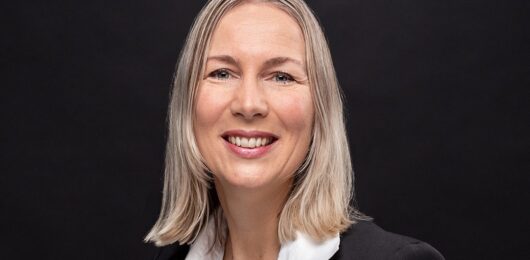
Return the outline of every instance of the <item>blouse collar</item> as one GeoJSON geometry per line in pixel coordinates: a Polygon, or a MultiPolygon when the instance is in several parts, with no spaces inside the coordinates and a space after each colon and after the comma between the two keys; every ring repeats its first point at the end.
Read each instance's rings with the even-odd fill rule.
{"type": "MultiPolygon", "coordinates": [[[[278,260],[290,260],[301,259],[314,260],[329,259],[339,250],[340,238],[338,234],[335,236],[320,243],[315,241],[305,234],[301,232],[296,232],[296,239],[282,244],[280,250],[278,257],[278,260]]],[[[213,247],[212,251],[210,248],[215,239],[215,228],[213,219],[211,217],[206,227],[201,232],[195,241],[191,246],[187,256],[185,260],[222,260],[224,253],[224,247],[213,247]]]]}

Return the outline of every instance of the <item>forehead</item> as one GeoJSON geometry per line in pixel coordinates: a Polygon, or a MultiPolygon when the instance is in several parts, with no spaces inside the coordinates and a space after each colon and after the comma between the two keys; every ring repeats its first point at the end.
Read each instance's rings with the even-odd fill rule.
{"type": "Polygon", "coordinates": [[[305,47],[303,34],[296,20],[283,10],[276,6],[269,3],[245,3],[235,7],[229,11],[222,17],[214,31],[208,52],[208,56],[217,55],[248,55],[256,57],[267,55],[291,56],[302,61],[305,54],[305,47]]]}

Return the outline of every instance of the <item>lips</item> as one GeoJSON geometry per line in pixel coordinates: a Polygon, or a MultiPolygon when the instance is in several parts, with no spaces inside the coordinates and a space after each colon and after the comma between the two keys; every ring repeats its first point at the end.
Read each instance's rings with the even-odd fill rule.
{"type": "Polygon", "coordinates": [[[249,159],[258,158],[263,156],[273,147],[275,142],[279,139],[276,135],[268,132],[258,131],[230,130],[222,134],[222,137],[225,141],[226,147],[238,156],[242,158],[249,159]]]}

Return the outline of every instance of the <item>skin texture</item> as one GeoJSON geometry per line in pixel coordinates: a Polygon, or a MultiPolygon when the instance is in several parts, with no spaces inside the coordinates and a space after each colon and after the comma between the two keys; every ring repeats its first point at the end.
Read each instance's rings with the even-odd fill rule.
{"type": "Polygon", "coordinates": [[[200,151],[208,167],[214,175],[215,185],[228,225],[229,233],[225,248],[225,259],[276,259],[280,248],[277,233],[278,218],[291,186],[294,173],[303,161],[309,148],[314,117],[314,110],[305,67],[305,51],[303,35],[296,21],[283,11],[267,3],[245,3],[229,11],[221,20],[214,32],[210,48],[207,52],[208,61],[202,79],[199,84],[195,105],[194,129],[200,151]],[[266,131],[279,137],[265,156],[252,159],[241,158],[227,148],[222,135],[225,131],[234,129],[266,131]]]}

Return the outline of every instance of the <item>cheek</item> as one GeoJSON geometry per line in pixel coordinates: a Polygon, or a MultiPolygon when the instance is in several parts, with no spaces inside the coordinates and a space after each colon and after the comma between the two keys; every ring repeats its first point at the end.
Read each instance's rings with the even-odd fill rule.
{"type": "Polygon", "coordinates": [[[306,93],[292,93],[292,95],[286,95],[281,98],[275,99],[277,100],[275,106],[276,107],[282,122],[283,122],[288,129],[292,131],[297,131],[301,134],[310,134],[314,116],[314,111],[312,102],[310,94],[306,93]]]}
{"type": "Polygon", "coordinates": [[[228,102],[225,95],[220,94],[215,88],[210,87],[207,85],[203,85],[198,87],[194,110],[195,112],[193,123],[195,136],[199,150],[205,161],[205,164],[211,169],[215,171],[214,154],[213,149],[210,149],[211,145],[216,142],[217,134],[217,127],[222,118],[222,116],[228,102]]]}
{"type": "Polygon", "coordinates": [[[218,121],[224,110],[226,102],[221,98],[219,98],[223,96],[208,88],[207,86],[199,86],[195,104],[195,124],[198,129],[206,130],[218,121]]]}

